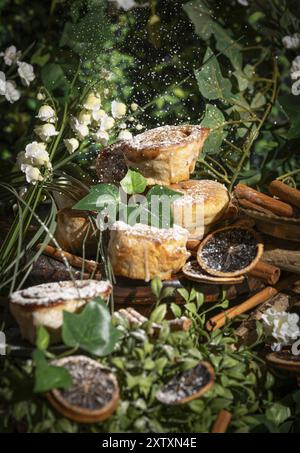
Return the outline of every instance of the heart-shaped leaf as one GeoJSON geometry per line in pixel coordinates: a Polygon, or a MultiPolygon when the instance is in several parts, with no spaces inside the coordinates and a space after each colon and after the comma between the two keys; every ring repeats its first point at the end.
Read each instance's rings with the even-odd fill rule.
{"type": "Polygon", "coordinates": [[[147,181],[141,174],[136,171],[129,169],[126,175],[120,182],[120,184],[123,190],[128,194],[135,194],[144,192],[147,186],[147,181]]]}
{"type": "Polygon", "coordinates": [[[55,388],[61,388],[65,389],[70,387],[72,384],[72,379],[68,371],[64,368],[49,364],[46,359],[43,352],[40,350],[35,350],[33,354],[33,359],[35,363],[35,381],[34,392],[46,392],[51,390],[55,388]]]}
{"type": "Polygon", "coordinates": [[[112,184],[107,183],[96,185],[91,187],[89,194],[80,200],[72,209],[95,211],[100,212],[109,206],[114,207],[118,204],[120,199],[119,192],[118,188],[112,184]]]}
{"type": "Polygon", "coordinates": [[[63,342],[68,346],[73,347],[78,347],[90,353],[100,357],[110,354],[113,350],[120,336],[120,331],[113,326],[108,308],[105,302],[100,298],[96,298],[85,306],[82,312],[78,314],[64,312],[64,319],[62,333],[63,342]]]}

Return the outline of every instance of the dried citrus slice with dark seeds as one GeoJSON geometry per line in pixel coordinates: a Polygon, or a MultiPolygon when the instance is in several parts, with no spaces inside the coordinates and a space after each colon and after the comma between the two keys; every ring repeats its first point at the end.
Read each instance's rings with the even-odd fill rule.
{"type": "Polygon", "coordinates": [[[230,227],[217,230],[206,237],[200,244],[197,254],[197,259],[200,267],[210,274],[222,277],[234,277],[245,274],[251,270],[257,263],[263,252],[263,246],[257,234],[249,228],[237,226],[238,227],[230,227]]]}
{"type": "Polygon", "coordinates": [[[72,377],[73,385],[67,389],[53,389],[47,396],[49,401],[54,408],[64,416],[80,423],[92,423],[105,420],[114,412],[118,404],[119,398],[119,387],[115,376],[96,361],[84,356],[71,356],[53,361],[56,366],[61,366],[67,369],[72,377]]]}
{"type": "Polygon", "coordinates": [[[209,274],[200,267],[197,261],[190,261],[183,266],[182,271],[186,278],[190,280],[202,283],[206,283],[218,285],[223,284],[225,285],[230,284],[241,284],[244,280],[244,276],[230,277],[222,277],[211,275],[209,274]]]}
{"type": "Polygon", "coordinates": [[[183,404],[198,398],[213,386],[215,377],[213,367],[207,362],[203,361],[191,369],[175,375],[168,383],[163,386],[161,390],[157,392],[156,397],[159,401],[165,404],[172,405],[183,404]]]}
{"type": "Polygon", "coordinates": [[[127,165],[126,165],[122,149],[120,143],[116,143],[103,149],[99,154],[96,161],[96,171],[100,182],[107,183],[119,183],[125,176],[127,172],[127,165]]]}

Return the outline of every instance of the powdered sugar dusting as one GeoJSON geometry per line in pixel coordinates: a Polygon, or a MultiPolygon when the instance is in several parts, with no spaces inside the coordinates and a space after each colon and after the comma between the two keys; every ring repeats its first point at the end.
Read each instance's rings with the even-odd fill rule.
{"type": "Polygon", "coordinates": [[[112,225],[111,229],[120,231],[121,229],[126,235],[133,236],[141,236],[144,238],[154,239],[159,241],[168,240],[177,240],[188,239],[189,233],[187,230],[177,225],[174,225],[173,228],[169,228],[167,229],[154,227],[144,224],[138,223],[132,226],[125,223],[126,222],[118,221],[112,225]]]}
{"type": "Polygon", "coordinates": [[[214,199],[217,191],[220,192],[222,191],[228,195],[228,200],[229,202],[229,197],[226,186],[218,182],[213,180],[189,180],[177,184],[170,187],[173,189],[184,194],[184,196],[177,199],[174,204],[179,205],[189,203],[187,204],[197,201],[201,201],[205,202],[214,199]]]}
{"type": "Polygon", "coordinates": [[[84,300],[107,294],[111,292],[111,284],[107,281],[87,280],[85,281],[68,281],[47,283],[27,288],[13,293],[10,299],[11,303],[14,303],[22,305],[47,305],[61,301],[84,299],[84,300]]]}

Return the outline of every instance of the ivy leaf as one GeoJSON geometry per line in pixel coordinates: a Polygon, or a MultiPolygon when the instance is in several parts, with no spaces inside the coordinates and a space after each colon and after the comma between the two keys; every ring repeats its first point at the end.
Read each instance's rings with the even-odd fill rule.
{"type": "Polygon", "coordinates": [[[100,212],[107,207],[116,208],[116,206],[120,200],[118,188],[114,185],[109,183],[101,184],[91,187],[89,194],[84,197],[77,203],[73,207],[73,209],[95,211],[100,212]]]}
{"type": "Polygon", "coordinates": [[[195,27],[195,31],[201,38],[205,40],[209,39],[212,33],[212,29],[211,22],[212,22],[211,15],[211,11],[208,6],[206,1],[199,0],[191,2],[184,3],[183,8],[193,23],[195,27]]]}
{"type": "Polygon", "coordinates": [[[127,172],[126,176],[120,181],[120,184],[123,190],[128,194],[132,194],[143,193],[145,190],[147,186],[147,181],[139,172],[129,169],[127,172]]]}
{"type": "Polygon", "coordinates": [[[204,145],[204,153],[213,154],[217,153],[219,150],[223,140],[227,134],[224,130],[223,126],[225,122],[225,119],[221,111],[215,106],[211,104],[207,104],[204,118],[201,123],[201,126],[210,128],[210,133],[204,145]]]}
{"type": "Polygon", "coordinates": [[[35,363],[35,381],[34,392],[46,392],[51,390],[55,388],[61,388],[65,389],[70,387],[72,384],[72,379],[69,373],[65,368],[53,365],[49,365],[42,351],[36,349],[33,354],[33,359],[35,363]]]}
{"type": "Polygon", "coordinates": [[[289,119],[291,123],[291,126],[286,137],[290,140],[300,138],[300,105],[299,101],[296,96],[292,95],[285,95],[280,97],[279,96],[279,101],[286,115],[289,119]]]}
{"type": "Polygon", "coordinates": [[[64,318],[62,333],[63,342],[68,346],[73,347],[78,347],[90,353],[101,357],[110,354],[113,350],[121,334],[119,330],[112,325],[111,318],[107,305],[101,298],[97,298],[86,305],[82,312],[78,314],[64,312],[64,318]]]}
{"type": "Polygon", "coordinates": [[[159,228],[169,228],[173,226],[173,222],[172,205],[175,200],[183,196],[183,194],[181,193],[160,185],[154,185],[149,191],[146,196],[151,217],[151,224],[156,226],[159,228]],[[153,223],[157,221],[159,223],[153,223]]]}
{"type": "Polygon", "coordinates": [[[37,330],[36,343],[36,347],[40,350],[42,351],[47,350],[48,346],[49,346],[50,336],[48,332],[44,326],[38,326],[37,330]]]}
{"type": "Polygon", "coordinates": [[[286,420],[291,416],[291,413],[290,408],[279,403],[276,402],[270,406],[266,411],[266,418],[273,423],[278,426],[286,420]]]}
{"type": "Polygon", "coordinates": [[[219,64],[211,49],[208,46],[204,59],[203,67],[199,70],[195,70],[195,74],[199,89],[203,97],[210,100],[219,99],[226,101],[233,97],[231,90],[232,86],[230,80],[223,77],[219,64]]]}

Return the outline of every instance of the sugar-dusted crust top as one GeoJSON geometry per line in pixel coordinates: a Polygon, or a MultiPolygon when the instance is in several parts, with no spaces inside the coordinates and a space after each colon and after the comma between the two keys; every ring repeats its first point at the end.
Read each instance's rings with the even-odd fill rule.
{"type": "Polygon", "coordinates": [[[161,242],[171,240],[179,241],[183,239],[187,239],[189,234],[187,230],[175,224],[172,228],[160,228],[149,226],[145,224],[137,223],[132,226],[125,223],[126,222],[118,221],[112,225],[112,230],[121,231],[123,235],[131,237],[139,237],[150,240],[155,240],[161,242]]]}
{"type": "Polygon", "coordinates": [[[130,157],[139,155],[149,158],[154,158],[161,152],[170,151],[179,147],[194,143],[199,142],[199,146],[203,143],[209,132],[209,128],[203,128],[198,125],[184,125],[172,126],[168,125],[149,130],[135,136],[130,140],[124,141],[122,146],[125,156],[130,157]]]}
{"type": "Polygon", "coordinates": [[[10,298],[10,303],[19,305],[25,308],[44,307],[54,306],[71,300],[88,300],[98,296],[108,297],[112,289],[110,282],[106,281],[88,280],[83,281],[67,281],[47,283],[31,287],[14,292],[10,298]]]}

